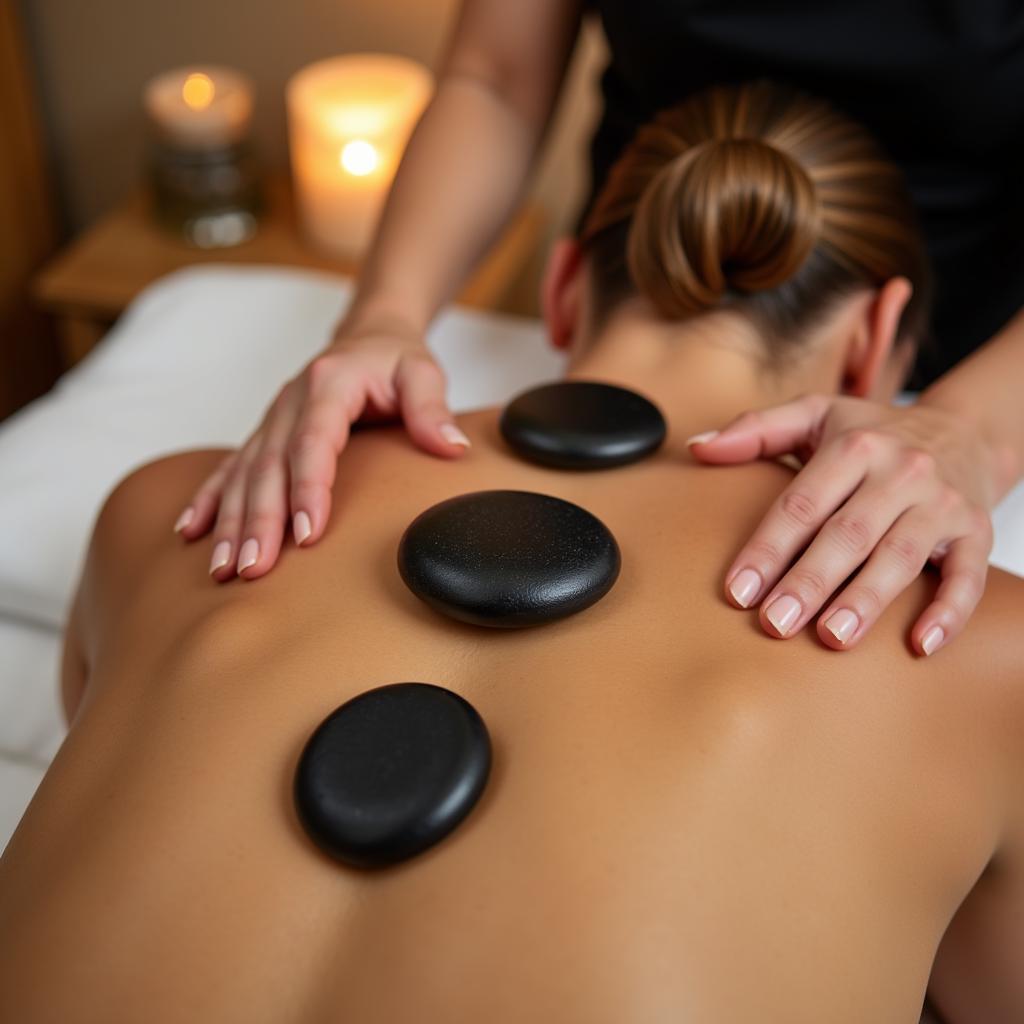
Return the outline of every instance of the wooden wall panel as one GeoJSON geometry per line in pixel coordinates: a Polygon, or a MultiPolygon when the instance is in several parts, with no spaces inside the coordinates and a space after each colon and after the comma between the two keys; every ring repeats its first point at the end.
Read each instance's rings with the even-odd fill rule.
{"type": "Polygon", "coordinates": [[[31,89],[23,40],[12,0],[0,0],[0,419],[50,387],[60,369],[50,323],[30,307],[29,280],[55,247],[56,235],[50,187],[31,89]]]}

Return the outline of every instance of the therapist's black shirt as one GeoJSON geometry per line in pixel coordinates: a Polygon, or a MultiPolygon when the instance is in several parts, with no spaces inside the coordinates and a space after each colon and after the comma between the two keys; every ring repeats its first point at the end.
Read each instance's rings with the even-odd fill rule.
{"type": "Polygon", "coordinates": [[[591,0],[590,7],[602,17],[612,57],[601,81],[605,110],[592,144],[592,189],[598,190],[614,160],[638,128],[657,111],[708,85],[767,77],[822,96],[869,128],[903,169],[920,216],[935,275],[932,342],[919,356],[910,385],[923,388],[998,331],[1024,304],[1024,2],[1020,0],[706,0],[591,0]]]}

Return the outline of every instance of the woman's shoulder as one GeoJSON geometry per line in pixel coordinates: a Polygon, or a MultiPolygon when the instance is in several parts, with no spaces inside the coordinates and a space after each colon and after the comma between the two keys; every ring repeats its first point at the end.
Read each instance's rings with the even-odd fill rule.
{"type": "Polygon", "coordinates": [[[989,567],[983,596],[975,612],[962,632],[950,647],[970,675],[982,675],[994,681],[1001,699],[1008,701],[1016,713],[1021,750],[1024,754],[1024,579],[1000,569],[989,567]]]}
{"type": "Polygon", "coordinates": [[[976,737],[983,760],[997,762],[1000,780],[1019,779],[1024,767],[1024,579],[990,566],[981,602],[961,632],[935,655],[924,660],[924,668],[934,671],[938,689],[952,698],[958,711],[959,728],[967,735],[976,737]]]}
{"type": "Polygon", "coordinates": [[[990,565],[988,570],[984,593],[976,611],[948,650],[959,650],[960,656],[979,669],[985,667],[1003,677],[1016,677],[1024,695],[1024,579],[990,565]]]}
{"type": "Polygon", "coordinates": [[[197,483],[214,470],[232,450],[221,448],[183,451],[159,457],[136,467],[122,477],[108,493],[97,514],[92,535],[92,547],[102,546],[104,550],[113,548],[122,559],[140,558],[172,529],[175,518],[190,499],[197,483]]]}
{"type": "Polygon", "coordinates": [[[169,454],[141,465],[124,475],[108,493],[95,519],[79,587],[79,601],[84,611],[82,623],[83,639],[91,650],[108,627],[115,627],[120,617],[126,613],[150,584],[180,589],[181,579],[167,579],[168,553],[172,548],[180,557],[197,579],[209,581],[201,563],[209,558],[208,545],[199,542],[187,544],[173,533],[173,522],[202,479],[211,472],[230,451],[226,449],[207,449],[169,454]]]}

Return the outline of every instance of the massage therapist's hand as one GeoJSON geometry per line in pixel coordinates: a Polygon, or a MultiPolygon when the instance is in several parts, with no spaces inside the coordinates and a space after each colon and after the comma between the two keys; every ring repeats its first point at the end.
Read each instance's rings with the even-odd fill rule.
{"type": "Polygon", "coordinates": [[[395,323],[362,326],[358,333],[341,328],[335,340],[280,390],[257,429],[240,449],[230,454],[196,491],[174,528],[190,541],[212,532],[211,574],[219,583],[239,575],[252,580],[266,574],[277,561],[289,517],[297,546],[309,546],[319,539],[328,523],[337,459],[347,444],[352,423],[400,418],[416,444],[432,454],[451,457],[463,453],[469,442],[455,424],[445,401],[445,376],[416,332],[395,323]]]}
{"type": "Polygon", "coordinates": [[[990,512],[996,500],[993,457],[975,426],[950,412],[927,406],[893,407],[858,398],[816,394],[758,412],[745,413],[707,441],[691,441],[692,454],[705,463],[737,463],[791,452],[806,464],[778,498],[725,574],[727,595],[738,608],[759,604],[762,627],[773,637],[791,637],[817,614],[817,635],[832,649],[845,650],[859,643],[882,612],[921,571],[929,559],[941,568],[941,581],[933,601],[913,625],[910,642],[917,652],[931,654],[962,630],[983,593],[993,536],[990,512]]]}

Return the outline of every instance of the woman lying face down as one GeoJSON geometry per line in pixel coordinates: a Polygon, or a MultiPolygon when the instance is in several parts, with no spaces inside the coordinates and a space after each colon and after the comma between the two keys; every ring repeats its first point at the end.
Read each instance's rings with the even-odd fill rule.
{"type": "MultiPolygon", "coordinates": [[[[792,475],[780,464],[698,468],[685,442],[702,425],[811,390],[892,396],[925,325],[928,281],[899,178],[861,131],[818,103],[763,84],[702,93],[643,131],[621,160],[580,242],[559,244],[548,265],[543,304],[553,343],[572,348],[570,377],[618,383],[656,401],[669,421],[666,443],[646,460],[602,472],[570,472],[523,461],[501,439],[496,408],[460,418],[474,446],[468,457],[440,468],[395,429],[364,430],[350,443],[320,558],[284,557],[261,585],[209,583],[200,547],[180,548],[160,513],[189,495],[224,453],[189,452],[146,465],[118,485],[100,513],[68,631],[62,675],[71,730],[0,863],[0,1019],[16,1021],[490,1021],[917,1022],[927,986],[949,1024],[1016,1022],[1024,1013],[1018,952],[1024,945],[1024,697],[1021,581],[994,571],[970,631],[932,659],[915,658],[905,634],[937,582],[927,574],[909,586],[855,651],[837,660],[809,630],[784,645],[768,638],[717,595],[723,564],[792,475]],[[300,826],[291,795],[297,761],[310,732],[334,708],[363,691],[404,680],[440,684],[470,701],[489,726],[495,760],[484,797],[456,831],[421,856],[382,871],[354,871],[321,854],[300,826]],[[456,495],[493,488],[533,491],[573,501],[603,520],[619,542],[622,572],[605,598],[579,614],[527,630],[491,630],[439,615],[406,589],[395,566],[399,537],[422,510],[456,495]]],[[[856,545],[865,525],[850,515],[842,542],[856,545]]],[[[899,470],[913,488],[917,464],[899,470]]]]}

